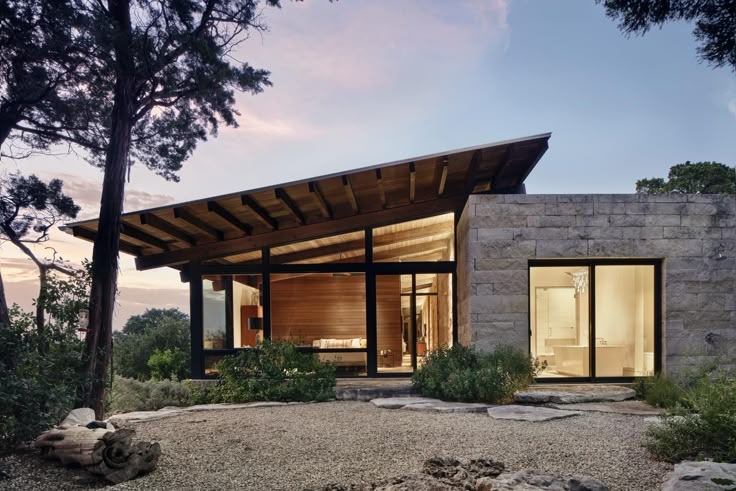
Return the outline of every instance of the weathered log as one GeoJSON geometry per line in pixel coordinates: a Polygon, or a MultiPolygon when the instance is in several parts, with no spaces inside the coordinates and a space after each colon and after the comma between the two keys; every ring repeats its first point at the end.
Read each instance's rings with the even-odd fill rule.
{"type": "Polygon", "coordinates": [[[128,480],[151,471],[156,467],[160,452],[159,443],[138,442],[133,444],[132,440],[135,433],[132,429],[116,429],[111,423],[95,421],[92,409],[78,409],[71,412],[58,427],[44,432],[36,439],[35,446],[41,450],[41,455],[47,458],[60,460],[62,464],[78,464],[94,474],[99,475],[116,484],[128,480]]]}

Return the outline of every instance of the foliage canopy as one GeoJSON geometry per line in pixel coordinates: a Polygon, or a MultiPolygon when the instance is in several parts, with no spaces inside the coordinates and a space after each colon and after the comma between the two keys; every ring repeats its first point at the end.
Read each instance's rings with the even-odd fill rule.
{"type": "Polygon", "coordinates": [[[694,163],[687,161],[684,163],[675,165],[670,168],[668,178],[655,178],[641,179],[636,182],[636,192],[648,194],[675,193],[704,194],[736,194],[736,168],[731,168],[723,164],[714,162],[698,162],[694,163]]]}

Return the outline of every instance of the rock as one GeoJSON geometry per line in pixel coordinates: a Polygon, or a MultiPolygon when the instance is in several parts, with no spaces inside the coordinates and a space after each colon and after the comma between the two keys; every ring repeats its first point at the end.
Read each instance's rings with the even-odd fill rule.
{"type": "Polygon", "coordinates": [[[686,461],[675,465],[674,470],[668,475],[668,479],[662,485],[662,491],[701,491],[720,490],[720,491],[736,489],[736,463],[731,464],[723,463],[702,461],[698,462],[686,461]]]}
{"type": "Polygon", "coordinates": [[[553,406],[559,409],[592,412],[599,412],[621,414],[626,415],[649,416],[655,416],[665,413],[663,409],[654,407],[642,401],[634,400],[626,400],[628,401],[612,402],[586,403],[560,404],[553,406]]]}
{"type": "Polygon", "coordinates": [[[59,428],[69,428],[73,426],[86,425],[96,419],[94,410],[90,408],[77,408],[70,411],[70,412],[59,425],[59,428]]]}
{"type": "Polygon", "coordinates": [[[410,404],[433,402],[435,403],[442,402],[436,399],[421,397],[391,397],[389,398],[379,398],[371,400],[370,402],[379,408],[390,409],[399,409],[410,404]]]}
{"type": "Polygon", "coordinates": [[[438,401],[434,402],[426,402],[411,404],[405,406],[400,409],[405,410],[450,413],[479,413],[484,412],[489,408],[494,406],[490,405],[477,403],[471,403],[451,402],[438,401]]]}
{"type": "Polygon", "coordinates": [[[563,410],[544,407],[515,405],[506,405],[493,407],[487,410],[489,416],[495,419],[500,419],[533,422],[539,422],[570,417],[581,414],[580,412],[563,410]]]}
{"type": "Polygon", "coordinates": [[[519,490],[528,491],[544,490],[565,491],[608,491],[609,488],[603,483],[597,480],[587,477],[574,477],[570,478],[561,476],[556,474],[546,473],[533,470],[522,470],[518,472],[502,474],[494,479],[484,479],[476,484],[476,491],[484,491],[488,490],[499,491],[519,490]]]}
{"type": "Polygon", "coordinates": [[[545,404],[549,403],[564,404],[602,402],[616,402],[634,398],[636,394],[634,390],[626,387],[609,385],[583,385],[557,386],[545,387],[541,385],[534,385],[522,391],[517,391],[514,395],[514,402],[525,404],[545,404]]]}

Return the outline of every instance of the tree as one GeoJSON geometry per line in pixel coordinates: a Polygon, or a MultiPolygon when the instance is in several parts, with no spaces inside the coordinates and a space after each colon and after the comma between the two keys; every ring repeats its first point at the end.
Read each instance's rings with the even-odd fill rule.
{"type": "MultiPolygon", "coordinates": [[[[63,181],[54,178],[47,184],[34,175],[24,177],[16,173],[0,177],[0,240],[6,240],[12,243],[34,262],[39,271],[39,292],[36,302],[36,327],[40,335],[44,333],[45,321],[45,314],[47,307],[47,291],[49,272],[54,271],[73,276],[75,271],[59,263],[55,256],[50,260],[40,259],[28,245],[43,243],[49,239],[48,231],[61,220],[76,218],[80,209],[71,198],[63,193],[63,181]]],[[[4,292],[0,302],[5,306],[4,292]]]]}
{"type": "Polygon", "coordinates": [[[715,67],[729,66],[736,72],[736,0],[595,0],[605,6],[607,16],[618,21],[619,29],[628,35],[632,34],[643,35],[653,27],[660,27],[668,22],[682,21],[695,22],[694,35],[699,44],[698,51],[700,59],[715,67]]]}
{"type": "Polygon", "coordinates": [[[693,163],[687,161],[684,163],[675,165],[670,168],[667,181],[663,178],[655,178],[641,179],[636,182],[636,192],[648,194],[675,193],[718,194],[723,193],[732,194],[736,193],[736,168],[731,168],[723,164],[714,162],[699,162],[693,163]]]}
{"type": "MultiPolygon", "coordinates": [[[[237,60],[233,52],[251,29],[261,31],[266,28],[258,20],[259,0],[198,0],[161,2],[133,2],[129,0],[108,0],[106,7],[100,2],[89,2],[88,7],[97,27],[98,53],[102,53],[100,65],[106,67],[101,87],[112,82],[112,105],[106,124],[107,138],[104,156],[104,175],[98,228],[93,250],[92,285],[90,301],[90,326],[86,338],[89,384],[80,394],[79,404],[93,408],[101,417],[105,386],[105,375],[110,358],[114,300],[116,291],[120,230],[126,170],[133,159],[155,168],[166,178],[176,179],[175,174],[199,141],[206,139],[208,133],[216,135],[219,123],[236,127],[234,90],[258,93],[269,83],[268,73],[237,60]],[[151,152],[142,152],[135,144],[136,137],[151,152]]],[[[279,0],[264,0],[267,5],[279,6],[279,0]]]]}
{"type": "Polygon", "coordinates": [[[158,358],[153,362],[160,365],[164,360],[160,357],[171,357],[177,360],[177,368],[174,374],[168,372],[168,376],[174,375],[179,378],[185,378],[189,375],[190,359],[190,331],[189,316],[177,309],[147,309],[143,314],[130,317],[124,326],[122,330],[114,333],[114,369],[119,375],[140,380],[146,380],[152,377],[152,368],[149,363],[154,356],[158,358]],[[168,351],[169,355],[162,355],[168,351]]]}

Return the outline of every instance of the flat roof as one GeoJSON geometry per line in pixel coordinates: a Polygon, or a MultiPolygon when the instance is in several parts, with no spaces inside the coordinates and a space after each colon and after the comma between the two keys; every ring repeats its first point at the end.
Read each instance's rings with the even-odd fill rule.
{"type": "MultiPolygon", "coordinates": [[[[122,217],[120,250],[135,256],[138,270],[167,266],[176,267],[189,262],[221,258],[224,265],[229,262],[227,257],[262,248],[404,220],[459,210],[472,192],[512,192],[523,182],[546,151],[551,133],[458,149],[292,182],[126,213],[122,217]]],[[[61,229],[87,241],[95,241],[98,218],[68,224],[61,229]]]]}

